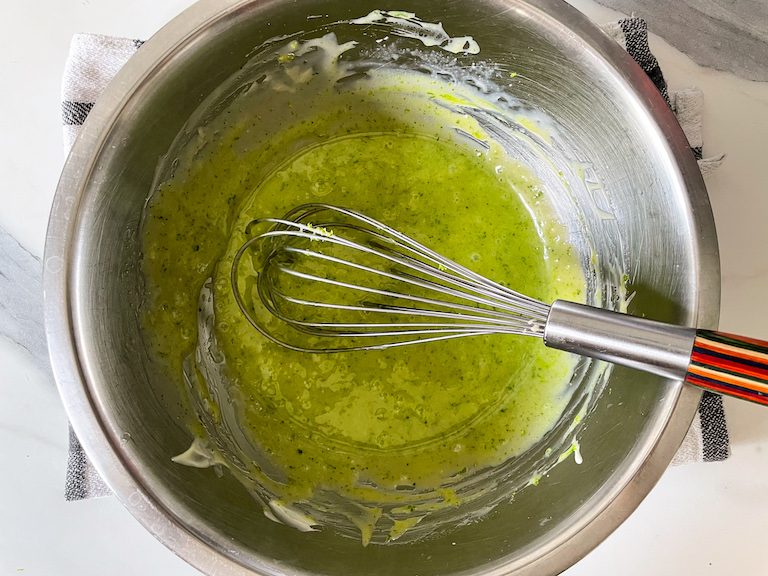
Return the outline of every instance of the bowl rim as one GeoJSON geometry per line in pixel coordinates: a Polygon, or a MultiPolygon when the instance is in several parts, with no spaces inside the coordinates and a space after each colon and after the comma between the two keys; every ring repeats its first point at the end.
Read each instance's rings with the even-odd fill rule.
{"type": "MultiPolygon", "coordinates": [[[[65,163],[53,202],[45,242],[43,287],[46,336],[54,375],[70,423],[94,466],[121,502],[144,527],[173,552],[205,574],[222,573],[247,576],[255,572],[237,561],[222,536],[186,525],[142,483],[111,438],[91,394],[78,350],[73,309],[73,245],[77,230],[77,212],[85,186],[94,168],[94,160],[128,100],[152,75],[155,69],[174,55],[203,30],[225,17],[258,4],[259,0],[199,0],[162,28],[123,66],[92,109],[65,163]]],[[[603,64],[612,67],[627,94],[653,122],[682,187],[687,190],[692,229],[697,231],[693,247],[698,294],[693,319],[697,326],[714,329],[718,325],[720,297],[720,262],[714,220],[704,182],[686,139],[673,114],[649,78],[629,55],[583,14],[561,0],[504,0],[505,4],[531,10],[570,29],[603,64]]],[[[694,418],[702,392],[678,382],[673,390],[678,398],[666,421],[659,423],[640,465],[617,477],[615,493],[603,494],[594,507],[597,512],[570,527],[568,535],[550,545],[542,555],[512,563],[500,561],[484,570],[487,575],[520,574],[557,574],[574,564],[600,543],[630,515],[657,482],[675,454],[694,418]]],[[[262,574],[279,574],[279,566],[265,561],[255,568],[262,574]]]]}

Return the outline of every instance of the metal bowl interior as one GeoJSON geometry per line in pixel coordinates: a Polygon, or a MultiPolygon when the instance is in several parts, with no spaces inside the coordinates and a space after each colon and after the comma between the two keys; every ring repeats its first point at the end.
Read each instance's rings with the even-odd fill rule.
{"type": "MultiPolygon", "coordinates": [[[[150,40],[119,74],[93,110],[69,158],[54,201],[45,254],[46,322],[54,370],[70,419],[89,456],[115,492],[136,517],[168,547],[206,573],[376,575],[407,572],[422,574],[557,574],[578,560],[616,528],[641,501],[666,468],[692,420],[700,394],[678,383],[616,367],[579,433],[586,461],[580,466],[569,460],[554,468],[545,480],[498,507],[482,521],[403,545],[361,547],[359,542],[324,531],[307,535],[270,521],[234,477],[174,465],[169,457],[187,449],[190,435],[177,421],[186,402],[150,362],[143,345],[136,311],[140,290],[138,226],[142,208],[152,187],[155,167],[193,111],[225,80],[245,64],[249,53],[266,39],[366,14],[377,7],[373,2],[310,0],[304,2],[204,0],[177,18],[150,40]]],[[[454,35],[471,35],[480,43],[482,59],[520,70],[537,81],[520,85],[513,96],[555,117],[591,159],[602,184],[601,202],[609,202],[614,219],[588,218],[593,235],[608,227],[619,242],[598,246],[600,260],[609,263],[619,255],[629,276],[629,291],[637,291],[630,312],[670,322],[716,327],[719,302],[719,263],[714,225],[703,182],[679,125],[647,77],[615,43],[573,9],[558,0],[455,2],[424,0],[414,10],[423,20],[439,22],[454,35]]]]}

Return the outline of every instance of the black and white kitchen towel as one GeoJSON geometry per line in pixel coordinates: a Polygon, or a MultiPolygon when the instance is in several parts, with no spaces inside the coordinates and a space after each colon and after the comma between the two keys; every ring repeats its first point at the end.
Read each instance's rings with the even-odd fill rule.
{"type": "Polygon", "coordinates": [[[649,49],[647,24],[644,19],[632,17],[605,25],[601,28],[622,46],[647,74],[667,103],[676,114],[678,121],[686,136],[703,175],[706,176],[721,165],[725,155],[723,154],[704,159],[703,154],[702,120],[703,110],[703,94],[697,87],[690,87],[677,92],[670,93],[658,62],[649,49]]]}
{"type": "MultiPolygon", "coordinates": [[[[89,34],[78,34],[73,38],[64,74],[62,89],[62,111],[65,151],[68,152],[93,105],[115,74],[142,45],[143,41],[89,34]]],[[[723,155],[714,158],[702,159],[702,143],[701,120],[703,108],[703,97],[699,89],[693,88],[670,94],[658,63],[648,48],[647,28],[643,19],[629,18],[605,26],[604,30],[621,44],[649,76],[675,112],[705,176],[723,161],[723,155]]],[[[691,428],[672,464],[724,460],[729,456],[730,450],[727,426],[721,397],[706,391],[691,428]]],[[[70,445],[65,494],[68,501],[107,495],[110,491],[88,460],[74,433],[70,430],[70,445]]]]}

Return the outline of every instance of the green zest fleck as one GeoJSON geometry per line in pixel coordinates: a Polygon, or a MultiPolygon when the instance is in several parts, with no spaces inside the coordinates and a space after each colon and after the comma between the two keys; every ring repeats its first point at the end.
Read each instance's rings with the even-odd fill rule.
{"type": "Polygon", "coordinates": [[[314,226],[310,223],[307,224],[307,229],[315,235],[320,236],[327,237],[331,237],[335,234],[331,229],[330,231],[324,227],[314,226]]]}

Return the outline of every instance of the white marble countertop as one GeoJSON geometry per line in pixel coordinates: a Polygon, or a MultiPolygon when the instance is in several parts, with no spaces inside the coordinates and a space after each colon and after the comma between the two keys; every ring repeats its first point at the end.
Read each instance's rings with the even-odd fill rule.
{"type": "MultiPolygon", "coordinates": [[[[199,574],[147,533],[113,497],[66,504],[63,495],[67,450],[67,419],[49,375],[35,366],[25,349],[0,338],[0,459],[5,467],[0,479],[0,575],[117,576],[157,574],[176,576],[199,574]]],[[[694,464],[668,470],[638,510],[596,550],[567,572],[567,576],[674,574],[678,576],[767,575],[768,566],[768,410],[742,402],[725,399],[734,456],[723,463],[694,464]]],[[[2,3],[3,34],[0,38],[0,111],[0,225],[33,254],[41,256],[48,213],[63,160],[59,96],[61,76],[69,42],[74,32],[92,32],[146,39],[192,0],[39,0],[2,3]]],[[[744,81],[730,74],[701,68],[658,38],[651,37],[651,45],[673,90],[695,83],[704,90],[706,101],[704,129],[705,155],[727,152],[725,164],[707,182],[713,206],[721,248],[723,279],[721,330],[768,339],[768,157],[768,85],[744,81]]],[[[616,19],[618,15],[587,0],[570,1],[599,24],[616,19]]]]}

